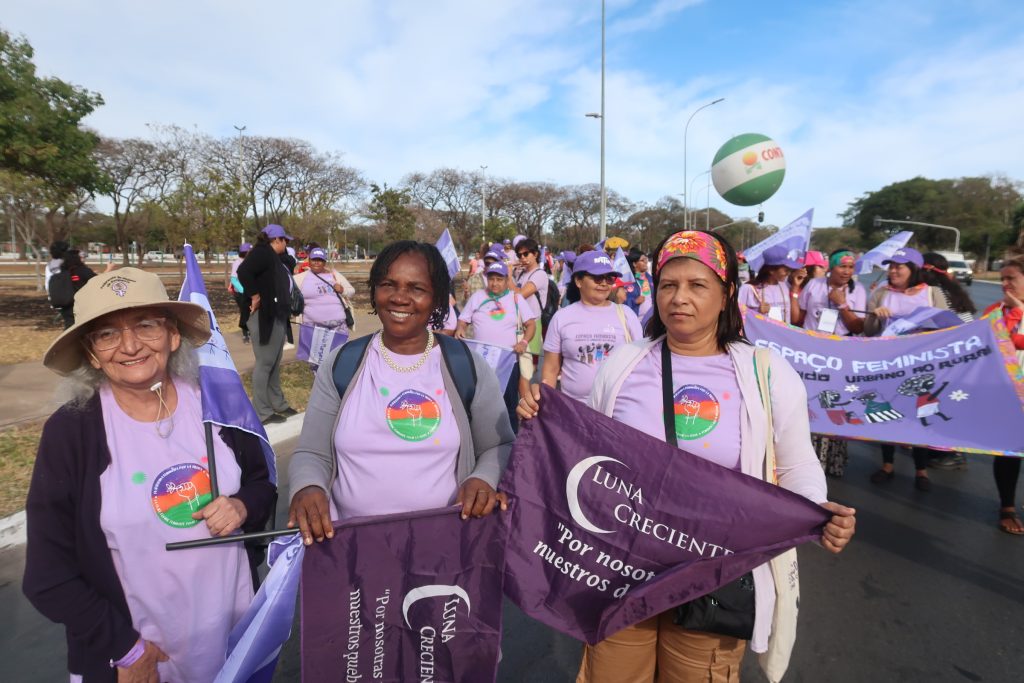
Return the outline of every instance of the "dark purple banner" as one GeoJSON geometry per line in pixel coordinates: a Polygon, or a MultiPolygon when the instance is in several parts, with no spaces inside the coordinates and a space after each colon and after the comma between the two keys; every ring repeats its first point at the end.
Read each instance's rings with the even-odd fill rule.
{"type": "Polygon", "coordinates": [[[355,683],[360,681],[456,683],[493,683],[496,676],[501,630],[503,565],[506,533],[501,514],[463,521],[455,507],[407,514],[365,518],[337,525],[333,539],[308,547],[302,567],[301,600],[301,654],[303,683],[355,683]]]}
{"type": "MultiPolygon", "coordinates": [[[[831,513],[800,496],[690,454],[607,417],[544,386],[540,416],[526,423],[518,436],[501,488],[518,498],[510,513],[505,592],[526,614],[568,635],[594,643],[621,629],[704,594],[735,579],[787,549],[818,538],[831,513]]],[[[652,410],[658,410],[658,386],[651,391],[652,410]]]]}

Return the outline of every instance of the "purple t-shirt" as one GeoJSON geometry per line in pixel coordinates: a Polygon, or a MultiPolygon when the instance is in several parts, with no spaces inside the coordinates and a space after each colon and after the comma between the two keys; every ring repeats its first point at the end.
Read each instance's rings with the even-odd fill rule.
{"type": "Polygon", "coordinates": [[[509,348],[513,347],[516,342],[517,312],[523,323],[538,317],[531,306],[519,295],[509,290],[501,297],[496,297],[486,290],[479,290],[471,296],[458,320],[473,324],[474,338],[479,341],[509,348]]]}
{"type": "Polygon", "coordinates": [[[889,309],[893,317],[907,316],[919,307],[928,307],[932,305],[929,287],[921,286],[915,291],[898,292],[893,290],[888,290],[882,295],[880,306],[884,307],[889,309]]]}
{"type": "Polygon", "coordinates": [[[609,303],[603,306],[590,306],[580,301],[557,311],[551,320],[543,345],[544,352],[561,354],[561,390],[569,396],[580,401],[585,401],[589,394],[599,367],[619,345],[626,343],[626,328],[629,332],[629,341],[635,341],[644,337],[636,313],[624,305],[618,305],[626,325],[620,320],[616,305],[609,303]]]}
{"type": "Polygon", "coordinates": [[[444,330],[455,330],[457,326],[458,318],[457,318],[454,306],[450,304],[449,307],[448,313],[443,323],[442,328],[444,330]]]}
{"type": "MultiPolygon", "coordinates": [[[[195,551],[166,552],[164,543],[210,538],[206,523],[190,516],[211,501],[199,389],[176,379],[178,402],[173,415],[173,427],[166,439],[157,434],[158,423],[135,421],[120,408],[108,384],[101,387],[100,397],[111,462],[100,476],[101,500],[100,521],[131,615],[133,627],[147,640],[154,642],[169,656],[169,661],[158,665],[160,680],[171,683],[212,682],[224,661],[228,634],[250,603],[253,595],[248,561],[242,544],[226,544],[195,551]]],[[[218,437],[213,438],[220,494],[231,495],[240,489],[241,472],[233,453],[218,437]]],[[[168,419],[158,425],[164,431],[172,426],[168,419]]]]}
{"type": "Polygon", "coordinates": [[[762,300],[768,303],[772,310],[768,314],[770,318],[790,323],[791,299],[788,283],[784,281],[778,284],[764,284],[756,286],[748,283],[741,286],[738,297],[740,303],[746,306],[758,313],[762,300]]]}
{"type": "Polygon", "coordinates": [[[528,274],[522,273],[516,278],[517,284],[520,288],[524,287],[527,282],[533,283],[538,292],[529,296],[527,300],[531,308],[534,312],[536,318],[540,317],[544,303],[546,302],[547,292],[550,280],[546,273],[542,268],[538,267],[528,274]],[[538,305],[538,293],[540,298],[540,302],[538,305]]]}
{"type": "MultiPolygon", "coordinates": [[[[740,422],[742,400],[731,358],[726,354],[698,357],[671,355],[676,437],[680,448],[730,469],[739,470],[741,441],[740,422]]],[[[665,438],[662,405],[661,345],[665,342],[660,342],[642,359],[623,383],[614,406],[613,418],[661,440],[665,438]]]]}
{"type": "Polygon", "coordinates": [[[318,276],[309,270],[304,276],[300,288],[305,300],[302,316],[303,323],[318,325],[335,329],[345,327],[345,312],[338,295],[333,288],[333,276],[329,271],[318,276]]]}
{"type": "MultiPolygon", "coordinates": [[[[837,308],[829,299],[830,290],[826,276],[812,280],[806,283],[799,296],[799,305],[805,313],[803,328],[817,331],[822,309],[837,308]]],[[[847,289],[846,300],[849,308],[858,311],[865,311],[867,296],[863,286],[855,282],[853,293],[847,289]]],[[[850,335],[850,331],[844,324],[840,315],[833,333],[842,336],[850,335]]],[[[863,313],[855,313],[859,317],[863,317],[863,313]]]]}
{"type": "MultiPolygon", "coordinates": [[[[371,340],[364,367],[346,401],[335,432],[334,442],[338,471],[331,493],[331,518],[338,519],[405,512],[446,506],[454,502],[458,487],[456,471],[460,437],[441,371],[441,348],[435,345],[423,366],[415,372],[398,373],[382,359],[378,346],[379,334],[371,340]]],[[[408,356],[390,353],[390,357],[401,367],[411,366],[420,358],[420,354],[408,356]]]]}

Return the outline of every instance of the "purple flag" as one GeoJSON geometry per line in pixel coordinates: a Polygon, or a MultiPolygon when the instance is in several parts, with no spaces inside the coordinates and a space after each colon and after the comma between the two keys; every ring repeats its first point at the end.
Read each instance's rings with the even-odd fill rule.
{"type": "Polygon", "coordinates": [[[899,316],[892,318],[880,336],[885,337],[903,335],[923,330],[943,329],[960,325],[965,322],[953,311],[926,306],[922,306],[915,309],[905,316],[899,316]]]}
{"type": "Polygon", "coordinates": [[[495,371],[502,392],[504,392],[517,362],[518,358],[512,349],[471,339],[463,339],[472,351],[483,358],[495,371]]]}
{"type": "Polygon", "coordinates": [[[614,269],[622,274],[620,278],[625,283],[635,283],[635,277],[630,267],[627,259],[621,247],[616,249],[616,252],[613,265],[614,269]]]}
{"type": "Polygon", "coordinates": [[[813,207],[795,220],[761,242],[746,249],[743,254],[749,265],[751,274],[756,274],[763,265],[762,253],[769,248],[777,246],[786,247],[790,259],[801,260],[808,247],[812,229],[813,207]]]}
{"type": "Polygon", "coordinates": [[[204,422],[240,429],[259,437],[269,471],[270,481],[276,485],[277,481],[275,456],[264,429],[245,390],[209,302],[203,278],[192,247],[187,242],[184,246],[185,277],[178,299],[200,305],[207,310],[211,328],[211,338],[197,350],[200,364],[199,377],[204,422]]]}
{"type": "Polygon", "coordinates": [[[440,252],[447,265],[450,278],[454,278],[460,269],[460,264],[449,230],[446,228],[442,233],[435,245],[440,252]]]}
{"type": "Polygon", "coordinates": [[[506,533],[503,516],[497,512],[481,519],[461,520],[459,507],[359,519],[337,524],[334,538],[308,548],[302,570],[302,676],[304,681],[441,681],[453,683],[493,683],[496,676],[501,634],[503,569],[506,533]]]}
{"type": "Polygon", "coordinates": [[[299,339],[296,350],[296,360],[305,360],[311,364],[316,365],[322,364],[327,355],[334,349],[344,344],[349,338],[348,333],[303,323],[299,327],[299,339]]]}
{"type": "Polygon", "coordinates": [[[506,595],[528,615],[560,631],[593,644],[622,629],[699,596],[733,580],[791,547],[819,538],[830,513],[799,495],[712,463],[609,418],[543,385],[542,412],[520,430],[500,488],[516,496],[516,504],[508,513],[509,538],[506,556],[506,595]]]}
{"type": "Polygon", "coordinates": [[[1016,379],[1021,371],[1004,327],[993,320],[980,320],[951,328],[905,336],[881,338],[842,337],[804,330],[773,321],[748,310],[743,320],[746,336],[757,345],[778,351],[802,377],[808,394],[811,431],[829,436],[997,455],[1024,456],[1024,382],[1016,379]]]}
{"type": "Polygon", "coordinates": [[[882,261],[888,259],[898,250],[904,247],[915,234],[911,231],[903,231],[887,239],[861,256],[856,262],[855,269],[857,274],[862,275],[870,273],[875,266],[882,267],[882,261]]]}

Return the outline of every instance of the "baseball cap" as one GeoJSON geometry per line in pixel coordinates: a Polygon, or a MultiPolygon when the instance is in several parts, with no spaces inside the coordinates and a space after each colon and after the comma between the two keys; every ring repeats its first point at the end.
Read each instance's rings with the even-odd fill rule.
{"type": "Polygon", "coordinates": [[[500,260],[487,266],[485,270],[486,275],[489,276],[495,274],[507,277],[509,273],[507,265],[502,261],[500,260]]]}
{"type": "Polygon", "coordinates": [[[485,254],[484,260],[491,259],[500,262],[504,260],[503,252],[492,249],[485,254]]]}
{"type": "Polygon", "coordinates": [[[251,251],[252,247],[251,243],[244,242],[240,244],[238,249],[239,253],[246,253],[251,251]]]}
{"type": "Polygon", "coordinates": [[[623,275],[615,269],[608,254],[602,251],[589,251],[577,256],[573,266],[573,274],[585,273],[596,275],[613,274],[617,276],[623,275]]]}
{"type": "Polygon", "coordinates": [[[924,262],[921,254],[918,250],[908,247],[903,247],[895,252],[890,258],[882,261],[882,265],[887,265],[891,263],[902,264],[912,263],[919,268],[923,266],[924,262]]]}
{"type": "Polygon", "coordinates": [[[762,255],[764,265],[772,267],[777,266],[785,266],[794,269],[798,269],[804,266],[796,257],[791,257],[789,252],[784,246],[774,246],[765,250],[762,255]]]}
{"type": "Polygon", "coordinates": [[[271,239],[278,238],[284,238],[290,241],[294,238],[288,234],[282,226],[275,224],[270,224],[263,228],[261,232],[267,237],[271,239]]]}
{"type": "Polygon", "coordinates": [[[819,251],[807,251],[803,262],[805,266],[819,266],[827,268],[827,261],[823,253],[819,251]]]}
{"type": "Polygon", "coordinates": [[[313,248],[309,253],[308,257],[310,260],[317,259],[327,261],[326,251],[322,248],[313,248]]]}

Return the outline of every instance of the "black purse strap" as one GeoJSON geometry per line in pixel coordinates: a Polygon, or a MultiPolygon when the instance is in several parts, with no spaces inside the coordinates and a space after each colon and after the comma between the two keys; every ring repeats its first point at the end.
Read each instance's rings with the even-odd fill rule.
{"type": "Polygon", "coordinates": [[[310,270],[309,272],[323,282],[331,287],[332,291],[336,296],[345,310],[346,306],[342,294],[333,289],[334,285],[318,275],[318,274],[310,270]]]}
{"type": "Polygon", "coordinates": [[[663,409],[663,417],[666,443],[678,447],[675,425],[675,409],[672,391],[673,384],[671,356],[666,337],[662,343],[661,354],[662,387],[663,409]]]}

